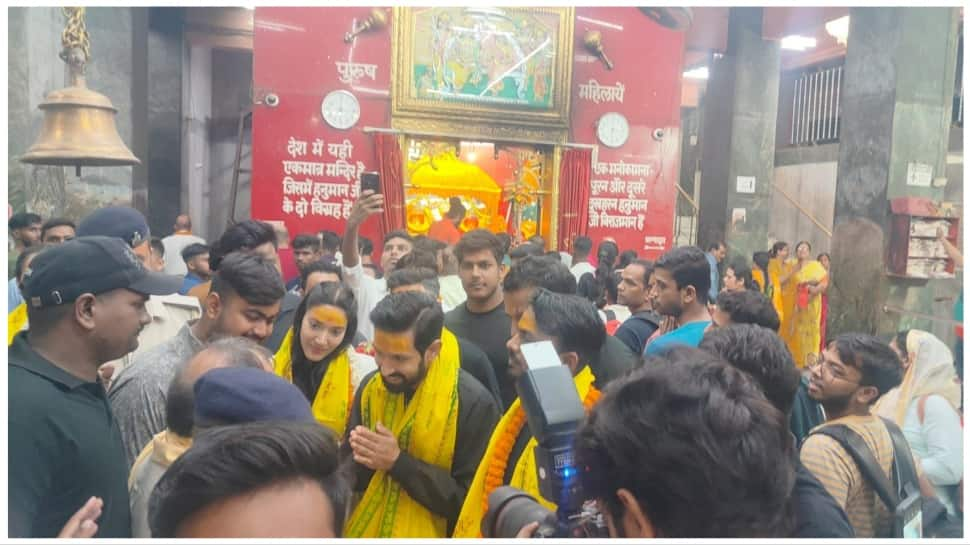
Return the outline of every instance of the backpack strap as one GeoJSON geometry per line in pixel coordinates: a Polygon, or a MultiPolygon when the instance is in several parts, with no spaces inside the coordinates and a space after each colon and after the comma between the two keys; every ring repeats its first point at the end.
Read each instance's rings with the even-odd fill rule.
{"type": "Polygon", "coordinates": [[[861,436],[847,426],[839,424],[826,426],[817,430],[812,434],[821,434],[830,437],[838,442],[854,460],[862,475],[871,485],[888,508],[889,512],[893,513],[900,502],[898,495],[869,448],[861,436]]]}
{"type": "Polygon", "coordinates": [[[918,419],[920,424],[923,425],[925,418],[925,409],[928,395],[924,395],[919,398],[917,404],[918,419]]]}
{"type": "MultiPolygon", "coordinates": [[[[927,401],[931,394],[927,394],[918,398],[917,407],[918,418],[920,424],[923,425],[925,418],[925,409],[927,401]]],[[[963,415],[959,410],[953,409],[957,413],[960,418],[961,427],[963,427],[963,415]]]]}
{"type": "Polygon", "coordinates": [[[881,418],[889,433],[893,448],[893,477],[897,484],[896,489],[904,492],[907,496],[911,493],[919,493],[919,478],[914,457],[908,442],[900,428],[892,420],[881,418]]]}

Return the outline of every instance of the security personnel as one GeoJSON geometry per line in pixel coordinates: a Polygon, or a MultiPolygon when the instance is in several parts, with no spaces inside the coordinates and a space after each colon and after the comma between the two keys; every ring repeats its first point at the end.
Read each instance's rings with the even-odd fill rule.
{"type": "Polygon", "coordinates": [[[18,334],[8,350],[8,414],[9,452],[8,478],[9,494],[8,517],[10,537],[55,537],[75,512],[93,497],[103,500],[96,538],[131,537],[126,459],[121,434],[97,371],[99,366],[136,348],[139,330],[150,320],[143,306],[149,295],[171,294],[181,286],[180,278],[149,272],[126,245],[114,237],[81,237],[61,245],[47,249],[36,257],[23,283],[31,329],[18,334]]]}
{"type": "MultiPolygon", "coordinates": [[[[152,296],[145,306],[151,320],[139,335],[139,345],[137,350],[102,366],[100,373],[107,388],[116,380],[122,370],[128,366],[137,355],[175,336],[187,322],[197,319],[201,314],[201,308],[196,298],[173,294],[164,296],[152,296]]],[[[127,207],[105,207],[94,212],[82,220],[77,229],[77,236],[104,236],[118,238],[129,245],[136,257],[145,265],[151,255],[150,242],[150,232],[145,217],[137,210],[127,207]]]]}

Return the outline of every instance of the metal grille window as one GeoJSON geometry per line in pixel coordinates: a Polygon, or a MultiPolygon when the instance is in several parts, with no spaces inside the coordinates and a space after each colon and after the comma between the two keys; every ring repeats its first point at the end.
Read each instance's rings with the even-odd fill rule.
{"type": "Polygon", "coordinates": [[[840,100],[842,77],[842,65],[826,69],[807,72],[795,79],[792,100],[792,118],[789,144],[796,145],[826,143],[837,141],[839,136],[840,100]]]}

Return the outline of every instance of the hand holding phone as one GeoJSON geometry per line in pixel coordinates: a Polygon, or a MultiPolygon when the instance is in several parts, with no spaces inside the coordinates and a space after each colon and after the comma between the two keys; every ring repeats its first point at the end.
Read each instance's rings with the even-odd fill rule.
{"type": "Polygon", "coordinates": [[[380,182],[380,175],[376,172],[363,172],[361,175],[360,187],[362,195],[366,191],[371,191],[376,194],[381,193],[380,182]]]}

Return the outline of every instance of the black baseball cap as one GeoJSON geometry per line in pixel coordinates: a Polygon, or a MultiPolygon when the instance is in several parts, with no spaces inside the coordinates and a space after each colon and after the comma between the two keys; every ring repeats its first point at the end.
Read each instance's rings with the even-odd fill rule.
{"type": "Polygon", "coordinates": [[[76,230],[76,237],[102,236],[120,238],[132,248],[136,248],[150,239],[150,234],[146,219],[142,213],[130,207],[107,207],[96,210],[81,221],[76,230]]]}
{"type": "Polygon", "coordinates": [[[169,295],[181,289],[182,279],[177,276],[167,275],[148,271],[131,249],[120,238],[100,236],[77,237],[63,244],[46,248],[35,257],[24,276],[23,295],[29,307],[36,308],[55,306],[72,302],[85,293],[99,294],[118,289],[126,289],[145,295],[169,295]]]}

